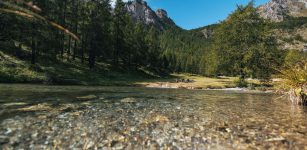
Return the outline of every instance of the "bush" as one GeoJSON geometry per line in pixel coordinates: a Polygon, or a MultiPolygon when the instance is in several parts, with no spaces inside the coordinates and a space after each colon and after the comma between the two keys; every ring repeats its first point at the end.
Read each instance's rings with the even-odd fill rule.
{"type": "Polygon", "coordinates": [[[288,67],[290,66],[294,66],[302,60],[306,60],[307,58],[307,53],[305,52],[300,51],[296,50],[289,50],[285,58],[285,63],[288,67]]]}
{"type": "Polygon", "coordinates": [[[307,22],[307,17],[291,17],[289,16],[288,18],[281,22],[273,23],[273,27],[276,28],[287,29],[291,29],[289,30],[294,29],[300,27],[306,24],[307,22]]]}
{"type": "Polygon", "coordinates": [[[236,86],[241,88],[246,87],[248,87],[248,84],[245,79],[241,78],[237,79],[234,81],[236,86]]]}
{"type": "Polygon", "coordinates": [[[282,85],[283,83],[282,90],[288,95],[290,100],[293,104],[302,105],[307,105],[307,61],[302,61],[292,66],[289,66],[281,71],[280,70],[281,77],[283,78],[282,85]]]}
{"type": "Polygon", "coordinates": [[[294,39],[298,41],[305,42],[306,42],[302,36],[298,34],[296,35],[295,35],[294,39]]]}

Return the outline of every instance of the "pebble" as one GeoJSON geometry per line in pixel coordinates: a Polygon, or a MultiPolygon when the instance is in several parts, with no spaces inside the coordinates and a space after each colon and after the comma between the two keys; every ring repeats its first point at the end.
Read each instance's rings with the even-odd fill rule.
{"type": "MultiPolygon", "coordinates": [[[[15,116],[2,120],[0,127],[0,150],[2,145],[19,149],[51,149],[55,148],[62,149],[175,149],[251,149],[256,147],[258,149],[304,149],[307,142],[306,120],[288,117],[284,115],[263,115],[262,108],[259,112],[253,108],[246,112],[242,113],[243,108],[231,106],[227,99],[226,104],[214,99],[214,101],[198,99],[194,101],[187,97],[177,96],[182,99],[177,103],[176,98],[168,98],[167,94],[163,99],[153,97],[152,100],[129,97],[132,95],[126,95],[112,99],[107,98],[100,102],[98,101],[94,103],[81,101],[77,101],[69,104],[61,104],[47,108],[51,110],[49,111],[30,113],[25,115],[21,113],[15,116]],[[255,112],[261,114],[255,116],[255,112]]],[[[96,97],[89,95],[80,98],[84,100],[90,98],[96,99],[96,97]]],[[[279,113],[278,108],[274,108],[273,114],[279,113]]],[[[254,101],[251,105],[255,105],[259,101],[254,101]]],[[[50,106],[48,105],[34,105],[32,106],[50,106]]],[[[252,99],[254,95],[247,98],[252,99]]],[[[285,108],[281,111],[287,111],[285,108]]]]}
{"type": "Polygon", "coordinates": [[[136,103],[138,101],[136,99],[132,98],[125,98],[119,101],[122,103],[136,103]]]}
{"type": "Polygon", "coordinates": [[[9,142],[9,137],[5,136],[0,136],[0,144],[5,144],[9,142]]]}
{"type": "Polygon", "coordinates": [[[78,100],[90,100],[95,99],[98,97],[95,95],[89,95],[85,96],[77,97],[78,100]]]}
{"type": "Polygon", "coordinates": [[[268,142],[281,141],[285,141],[286,139],[282,137],[276,137],[278,138],[273,138],[265,140],[268,142]]]}

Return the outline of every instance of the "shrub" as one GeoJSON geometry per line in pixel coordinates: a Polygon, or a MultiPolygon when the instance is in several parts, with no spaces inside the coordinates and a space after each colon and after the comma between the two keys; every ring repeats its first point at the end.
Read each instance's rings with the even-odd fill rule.
{"type": "Polygon", "coordinates": [[[241,78],[239,78],[234,81],[236,86],[241,88],[244,87],[248,87],[248,84],[245,79],[241,78]]]}
{"type": "Polygon", "coordinates": [[[281,71],[280,72],[282,79],[283,77],[282,84],[283,84],[282,88],[289,97],[290,101],[294,104],[301,105],[307,105],[307,61],[301,61],[296,64],[292,66],[289,66],[281,71]]]}

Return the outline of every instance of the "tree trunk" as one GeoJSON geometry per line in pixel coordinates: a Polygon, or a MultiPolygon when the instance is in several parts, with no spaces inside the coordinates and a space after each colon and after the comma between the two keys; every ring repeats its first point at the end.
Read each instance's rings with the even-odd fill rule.
{"type": "Polygon", "coordinates": [[[67,53],[67,61],[70,61],[71,51],[71,36],[69,36],[68,44],[67,53]]]}
{"type": "Polygon", "coordinates": [[[85,35],[82,36],[81,47],[81,63],[84,64],[84,56],[85,42],[84,40],[85,36],[84,38],[85,35]]]}
{"type": "MultiPolygon", "coordinates": [[[[91,42],[90,44],[89,57],[89,68],[92,69],[95,67],[95,49],[92,48],[95,47],[92,42],[91,42]]],[[[91,39],[91,41],[92,41],[94,40],[91,39]]]]}
{"type": "Polygon", "coordinates": [[[85,17],[83,16],[85,12],[85,11],[82,7],[82,17],[83,15],[82,22],[82,29],[83,29],[81,33],[82,33],[82,35],[81,39],[82,37],[81,42],[81,63],[84,64],[84,50],[86,47],[85,43],[86,41],[85,42],[86,36],[86,32],[84,28],[85,28],[85,17]]]}
{"type": "Polygon", "coordinates": [[[115,67],[117,67],[119,63],[119,48],[120,50],[119,46],[118,37],[117,38],[114,52],[114,58],[113,56],[114,62],[115,67]]]}
{"type": "MultiPolygon", "coordinates": [[[[65,27],[66,14],[67,0],[63,0],[63,6],[62,4],[63,8],[62,7],[63,10],[62,25],[63,26],[65,27]]],[[[65,35],[64,31],[60,34],[62,34],[61,45],[61,58],[63,59],[64,52],[65,48],[65,35]]]]}
{"type": "Polygon", "coordinates": [[[36,28],[35,30],[35,25],[36,24],[32,23],[32,28],[31,43],[31,64],[35,64],[36,62],[36,41],[35,32],[36,28]]]}
{"type": "MultiPolygon", "coordinates": [[[[78,32],[78,16],[79,12],[78,14],[79,5],[79,1],[76,2],[78,3],[74,4],[75,8],[75,12],[73,13],[75,13],[74,20],[75,21],[74,24],[74,30],[75,28],[74,33],[77,34],[78,32]]],[[[77,40],[74,40],[73,55],[73,59],[74,61],[76,56],[77,50],[77,40]]]]}

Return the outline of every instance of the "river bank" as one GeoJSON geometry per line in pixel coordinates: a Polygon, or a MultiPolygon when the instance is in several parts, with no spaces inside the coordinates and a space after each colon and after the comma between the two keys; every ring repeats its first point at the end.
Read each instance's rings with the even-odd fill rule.
{"type": "Polygon", "coordinates": [[[182,89],[211,90],[215,90],[248,91],[270,91],[275,90],[275,86],[277,85],[280,80],[278,79],[273,79],[272,81],[264,83],[257,79],[246,79],[246,86],[240,87],[237,82],[238,82],[238,77],[229,77],[225,76],[213,77],[206,77],[198,75],[190,74],[172,74],[172,78],[160,80],[156,80],[156,81],[151,80],[140,82],[134,83],[138,86],[150,88],[159,88],[178,89],[182,89]]]}
{"type": "Polygon", "coordinates": [[[268,85],[264,86],[256,79],[251,80],[247,80],[248,87],[238,87],[236,82],[238,78],[236,77],[223,77],[213,78],[190,74],[171,74],[170,76],[162,78],[154,77],[156,78],[146,78],[138,76],[129,75],[125,75],[120,78],[95,77],[92,81],[81,81],[77,79],[59,79],[55,82],[46,81],[42,81],[36,82],[38,81],[16,82],[0,82],[0,84],[27,84],[32,85],[30,84],[41,85],[49,85],[72,86],[115,86],[138,87],[154,88],[169,89],[179,89],[202,90],[252,90],[265,91],[273,89],[273,84],[268,86],[268,85]]]}
{"type": "Polygon", "coordinates": [[[236,86],[235,82],[236,78],[234,77],[227,77],[211,78],[197,75],[189,74],[172,74],[172,78],[163,80],[151,81],[146,81],[138,83],[136,84],[144,87],[157,88],[172,88],[191,89],[216,89],[235,88],[236,86]]]}

